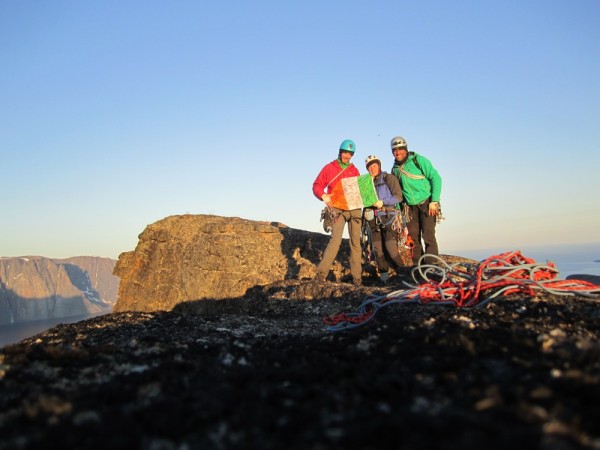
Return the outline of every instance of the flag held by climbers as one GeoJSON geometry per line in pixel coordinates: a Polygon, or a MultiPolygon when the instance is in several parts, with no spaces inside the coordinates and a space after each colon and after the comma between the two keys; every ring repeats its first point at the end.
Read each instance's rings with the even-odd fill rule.
{"type": "Polygon", "coordinates": [[[378,198],[372,178],[370,174],[366,174],[359,176],[344,178],[334,186],[330,194],[332,205],[336,208],[344,210],[352,210],[371,206],[378,201],[378,198]]]}

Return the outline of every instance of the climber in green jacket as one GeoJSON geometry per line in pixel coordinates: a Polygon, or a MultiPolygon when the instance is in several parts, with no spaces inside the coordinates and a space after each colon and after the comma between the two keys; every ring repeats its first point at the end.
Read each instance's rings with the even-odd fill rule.
{"type": "MultiPolygon", "coordinates": [[[[440,199],[442,183],[441,176],[428,159],[413,152],[409,152],[406,141],[403,137],[398,136],[391,139],[391,149],[395,159],[392,172],[399,180],[408,217],[408,231],[414,243],[413,254],[413,264],[417,264],[423,253],[437,256],[439,252],[435,232],[436,221],[441,217],[440,199]]],[[[425,263],[433,262],[433,260],[429,261],[425,257],[425,263]]]]}

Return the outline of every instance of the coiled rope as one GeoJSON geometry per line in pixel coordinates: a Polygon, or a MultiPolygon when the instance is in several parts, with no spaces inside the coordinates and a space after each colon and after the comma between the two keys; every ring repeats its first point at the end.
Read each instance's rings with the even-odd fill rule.
{"type": "Polygon", "coordinates": [[[551,294],[565,296],[581,296],[594,297],[600,295],[600,286],[581,280],[562,280],[556,278],[559,272],[553,263],[539,264],[532,259],[522,255],[520,251],[512,251],[489,257],[477,264],[455,263],[450,265],[435,255],[423,255],[411,273],[416,285],[405,284],[409,289],[398,290],[382,296],[367,295],[356,312],[337,314],[323,318],[328,331],[339,331],[364,325],[375,317],[378,311],[384,307],[396,304],[418,303],[422,304],[453,305],[457,307],[468,307],[481,306],[498,297],[518,293],[533,297],[541,291],[551,294]],[[423,264],[424,257],[437,259],[437,264],[423,264]],[[423,281],[420,285],[417,280],[419,276],[423,281]]]}

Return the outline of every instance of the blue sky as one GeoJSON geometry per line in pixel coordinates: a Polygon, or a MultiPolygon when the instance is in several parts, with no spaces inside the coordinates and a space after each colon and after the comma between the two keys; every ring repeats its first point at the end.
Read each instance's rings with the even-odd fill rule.
{"type": "Polygon", "coordinates": [[[388,141],[395,135],[405,136],[411,149],[430,159],[443,177],[442,206],[447,220],[437,228],[441,252],[459,254],[478,248],[516,249],[528,245],[600,242],[600,122],[600,2],[596,0],[352,1],[121,1],[83,2],[59,1],[0,2],[0,128],[2,216],[0,223],[0,256],[40,255],[54,257],[89,255],[112,257],[134,249],[145,226],[172,214],[212,214],[282,222],[294,228],[321,231],[318,218],[322,203],[312,196],[311,185],[321,167],[336,157],[340,141],[350,138],[358,144],[354,163],[365,174],[364,159],[372,153],[382,157],[386,169],[393,163],[388,141]]]}

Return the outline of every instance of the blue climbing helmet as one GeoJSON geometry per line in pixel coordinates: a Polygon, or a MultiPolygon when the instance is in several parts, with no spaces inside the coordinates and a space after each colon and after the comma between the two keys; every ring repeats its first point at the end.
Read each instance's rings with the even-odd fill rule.
{"type": "Polygon", "coordinates": [[[354,141],[348,139],[341,142],[339,150],[341,151],[345,151],[350,152],[354,154],[356,147],[354,141]]]}

